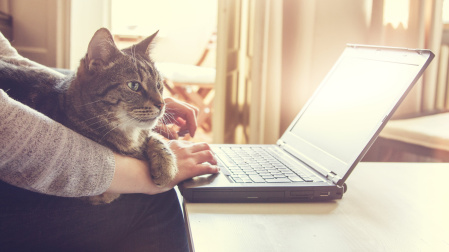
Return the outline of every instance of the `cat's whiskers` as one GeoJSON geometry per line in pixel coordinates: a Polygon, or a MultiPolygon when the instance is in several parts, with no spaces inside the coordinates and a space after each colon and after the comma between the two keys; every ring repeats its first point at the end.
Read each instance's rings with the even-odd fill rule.
{"type": "Polygon", "coordinates": [[[94,116],[85,120],[81,121],[81,123],[87,123],[89,121],[96,119],[100,117],[103,117],[108,118],[109,115],[115,113],[113,112],[106,112],[106,113],[94,116]]]}
{"type": "Polygon", "coordinates": [[[166,127],[161,127],[163,131],[164,130],[165,130],[167,136],[168,135],[170,139],[171,135],[171,132],[168,126],[169,125],[171,124],[176,125],[177,123],[175,116],[171,113],[166,111],[166,112],[162,118],[161,119],[161,120],[165,126],[166,127]]]}
{"type": "Polygon", "coordinates": [[[175,124],[177,120],[176,119],[175,114],[176,114],[178,113],[173,113],[169,111],[166,110],[163,116],[163,118],[168,120],[170,124],[171,123],[175,124]]]}
{"type": "Polygon", "coordinates": [[[96,128],[92,128],[93,131],[98,131],[102,129],[103,128],[107,128],[105,130],[109,129],[109,126],[111,125],[103,124],[102,125],[96,128]]]}
{"type": "Polygon", "coordinates": [[[166,108],[165,112],[166,110],[166,113],[175,112],[182,112],[182,110],[175,108],[166,108]]]}
{"type": "Polygon", "coordinates": [[[122,125],[131,121],[136,120],[136,119],[132,117],[127,120],[123,122],[118,124],[110,130],[104,134],[100,140],[100,143],[104,138],[107,134],[108,134],[122,125]]]}
{"type": "Polygon", "coordinates": [[[100,120],[95,123],[91,124],[91,126],[95,125],[96,124],[100,124],[99,126],[95,128],[91,128],[92,130],[97,131],[103,128],[107,128],[105,130],[109,129],[112,125],[110,122],[107,122],[100,120]]]}
{"type": "Polygon", "coordinates": [[[170,122],[168,122],[167,124],[165,116],[161,118],[161,126],[159,127],[163,133],[164,132],[165,132],[165,136],[166,134],[169,139],[172,139],[172,135],[170,130],[169,130],[168,126],[170,122]]]}
{"type": "Polygon", "coordinates": [[[173,117],[174,114],[169,111],[171,110],[167,109],[166,109],[164,114],[163,117],[168,117],[169,116],[173,117]]]}
{"type": "MultiPolygon", "coordinates": [[[[110,123],[103,120],[99,120],[91,124],[87,125],[90,128],[95,125],[98,124],[102,124],[98,127],[94,128],[91,128],[95,131],[105,127],[109,127],[110,125],[110,123]]],[[[110,119],[114,118],[112,117],[110,118],[108,119],[110,119]]]]}
{"type": "MultiPolygon", "coordinates": [[[[97,124],[101,123],[108,124],[108,121],[115,118],[115,113],[113,112],[106,112],[106,113],[95,116],[92,117],[82,121],[80,123],[87,124],[86,126],[90,128],[91,127],[97,124]],[[95,121],[92,121],[93,120],[95,121]]],[[[99,128],[93,129],[96,130],[105,126],[100,126],[99,128]]]]}
{"type": "MultiPolygon", "coordinates": [[[[96,131],[102,128],[108,127],[106,128],[108,128],[112,125],[111,122],[105,122],[104,120],[100,120],[96,122],[89,125],[88,125],[89,127],[99,123],[103,123],[103,124],[96,128],[91,129],[95,131],[96,131]]],[[[115,115],[109,116],[111,117],[106,117],[106,119],[118,119],[118,121],[122,121],[120,120],[123,119],[127,117],[127,115],[124,115],[118,116],[114,114],[115,115]]],[[[119,126],[123,123],[120,123],[116,125],[119,126]]],[[[128,122],[130,120],[128,120],[124,122],[128,122]]],[[[112,113],[114,112],[109,112],[112,113]]]]}
{"type": "Polygon", "coordinates": [[[87,104],[84,104],[76,106],[74,106],[78,108],[86,106],[99,102],[103,101],[101,99],[96,101],[85,103],[87,104]]]}

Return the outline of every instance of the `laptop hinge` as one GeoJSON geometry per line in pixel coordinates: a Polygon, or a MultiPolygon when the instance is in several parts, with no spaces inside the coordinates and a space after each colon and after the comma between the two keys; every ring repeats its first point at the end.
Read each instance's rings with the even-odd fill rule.
{"type": "Polygon", "coordinates": [[[285,142],[279,139],[276,143],[279,147],[283,147],[285,144],[285,142]]]}
{"type": "Polygon", "coordinates": [[[294,149],[290,148],[289,147],[286,142],[283,141],[279,139],[276,143],[279,147],[286,151],[288,154],[292,156],[296,159],[305,164],[316,172],[322,175],[322,176],[326,176],[327,179],[337,185],[338,183],[341,179],[341,177],[336,174],[336,173],[332,171],[328,171],[328,170],[323,168],[319,170],[313,167],[299,159],[293,154],[295,152],[294,149]],[[327,171],[327,175],[326,173],[327,171]]]}
{"type": "Polygon", "coordinates": [[[331,181],[335,184],[337,184],[341,178],[335,173],[332,171],[330,171],[326,176],[327,179],[331,181]]]}

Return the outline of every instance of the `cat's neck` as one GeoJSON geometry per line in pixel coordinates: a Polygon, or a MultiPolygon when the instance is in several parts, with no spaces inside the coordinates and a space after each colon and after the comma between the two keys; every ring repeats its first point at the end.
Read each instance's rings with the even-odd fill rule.
{"type": "Polygon", "coordinates": [[[66,113],[66,125],[87,137],[103,145],[107,146],[116,152],[142,159],[141,148],[145,139],[148,135],[149,131],[134,126],[120,121],[113,112],[100,112],[95,110],[93,104],[82,104],[79,99],[80,95],[72,92],[76,91],[71,90],[64,95],[64,100],[65,104],[64,108],[66,113]]]}

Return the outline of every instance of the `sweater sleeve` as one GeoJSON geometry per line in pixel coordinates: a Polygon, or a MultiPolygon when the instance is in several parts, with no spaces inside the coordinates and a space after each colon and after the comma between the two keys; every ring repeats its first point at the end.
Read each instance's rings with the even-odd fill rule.
{"type": "Polygon", "coordinates": [[[0,89],[0,179],[10,184],[26,189],[46,194],[69,197],[91,196],[103,193],[111,184],[115,169],[115,159],[111,150],[93,141],[82,136],[23,104],[16,101],[9,97],[4,91],[0,89]]]}

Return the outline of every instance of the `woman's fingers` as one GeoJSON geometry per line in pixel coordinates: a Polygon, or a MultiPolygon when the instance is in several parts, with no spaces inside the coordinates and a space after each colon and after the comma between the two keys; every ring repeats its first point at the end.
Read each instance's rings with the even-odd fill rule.
{"type": "Polygon", "coordinates": [[[215,165],[217,165],[217,161],[215,157],[208,144],[204,143],[195,143],[184,141],[175,140],[169,142],[169,146],[177,157],[177,162],[179,171],[178,176],[179,182],[189,178],[200,175],[207,174],[215,173],[219,172],[219,167],[215,165]]]}
{"type": "Polygon", "coordinates": [[[203,143],[193,143],[190,147],[190,148],[192,152],[196,152],[208,150],[210,151],[211,150],[210,146],[206,143],[202,142],[203,143]]]}
{"type": "Polygon", "coordinates": [[[204,175],[209,174],[214,174],[219,172],[220,170],[220,168],[219,167],[215,165],[205,164],[198,164],[196,169],[195,169],[192,177],[204,175]]]}
{"type": "Polygon", "coordinates": [[[164,137],[170,140],[178,139],[179,137],[178,132],[174,129],[173,128],[163,124],[159,124],[154,130],[160,134],[164,137]]]}
{"type": "Polygon", "coordinates": [[[208,163],[213,165],[217,165],[217,161],[212,151],[210,150],[205,150],[194,153],[193,155],[198,165],[199,164],[208,163]]]}
{"type": "Polygon", "coordinates": [[[176,100],[172,98],[166,98],[165,100],[167,105],[166,112],[170,114],[174,119],[175,117],[175,122],[173,122],[181,127],[180,131],[184,131],[188,130],[190,135],[193,137],[195,134],[197,127],[197,121],[196,119],[198,115],[199,111],[197,108],[187,103],[176,100]],[[179,121],[178,117],[186,122],[179,121]]]}

